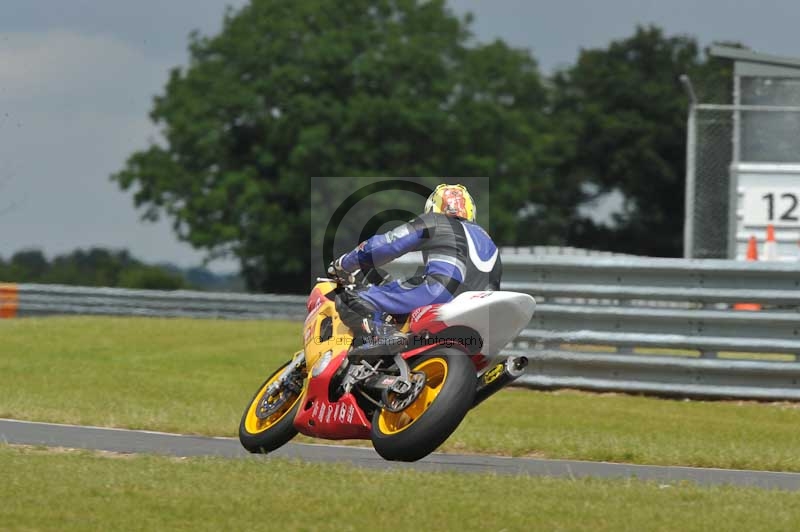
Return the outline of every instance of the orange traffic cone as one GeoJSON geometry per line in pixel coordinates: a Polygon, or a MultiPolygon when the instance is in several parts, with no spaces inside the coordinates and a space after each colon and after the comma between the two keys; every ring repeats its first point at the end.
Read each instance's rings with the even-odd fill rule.
{"type": "Polygon", "coordinates": [[[777,261],[778,259],[777,245],[775,237],[775,227],[770,223],[767,227],[766,235],[766,240],[763,247],[764,254],[763,260],[770,261],[777,261]]]}
{"type": "MultiPolygon", "coordinates": [[[[747,261],[758,261],[758,254],[756,237],[751,235],[751,236],[748,242],[748,246],[746,258],[747,261]]],[[[757,311],[761,310],[761,305],[756,303],[737,303],[733,305],[734,310],[757,311]]],[[[773,234],[773,241],[774,239],[774,232],[773,234]]]]}
{"type": "Polygon", "coordinates": [[[758,261],[758,256],[757,241],[755,236],[752,234],[748,242],[747,254],[746,255],[746,260],[751,261],[758,261]]]}

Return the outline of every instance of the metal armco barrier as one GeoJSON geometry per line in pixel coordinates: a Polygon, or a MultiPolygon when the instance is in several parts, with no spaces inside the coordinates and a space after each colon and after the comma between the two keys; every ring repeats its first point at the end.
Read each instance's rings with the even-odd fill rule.
{"type": "MultiPolygon", "coordinates": [[[[618,256],[544,256],[504,253],[504,289],[529,293],[537,299],[537,309],[531,324],[508,348],[510,353],[525,354],[531,361],[528,372],[518,382],[526,386],[541,388],[572,388],[690,396],[732,397],[800,401],[800,263],[665,259],[618,256]],[[732,310],[736,303],[759,303],[763,309],[757,312],[732,310]]],[[[39,314],[93,314],[204,317],[251,319],[279,318],[302,319],[305,315],[305,297],[83,288],[41,285],[19,285],[16,311],[21,317],[39,314]]],[[[395,276],[413,272],[417,263],[411,258],[387,267],[395,276]]]]}
{"type": "Polygon", "coordinates": [[[520,378],[519,383],[532,388],[573,388],[590,390],[695,397],[741,398],[765,400],[800,400],[800,364],[790,363],[716,359],[712,360],[661,356],[632,356],[627,354],[583,353],[555,350],[538,350],[533,353],[512,350],[508,353],[526,354],[530,361],[527,374],[520,378]]]}
{"type": "Polygon", "coordinates": [[[658,259],[631,257],[530,257],[506,256],[503,288],[533,294],[539,304],[529,329],[524,330],[512,348],[528,353],[531,364],[521,383],[533,387],[556,388],[560,387],[678,395],[800,400],[800,264],[711,260],[658,259]],[[735,303],[760,303],[762,312],[732,310],[735,303]]]}
{"type": "Polygon", "coordinates": [[[289,295],[265,295],[226,293],[215,293],[183,290],[175,291],[140,290],[110,288],[96,288],[59,285],[19,284],[18,289],[19,300],[17,310],[19,316],[54,315],[99,315],[242,319],[303,319],[306,314],[306,297],[289,295]]]}

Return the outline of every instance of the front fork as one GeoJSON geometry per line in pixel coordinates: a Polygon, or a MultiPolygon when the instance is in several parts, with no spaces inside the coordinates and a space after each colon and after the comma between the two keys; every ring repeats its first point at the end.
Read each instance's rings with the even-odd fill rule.
{"type": "Polygon", "coordinates": [[[526,368],[528,364],[528,359],[523,356],[510,356],[506,360],[495,365],[478,378],[478,385],[473,408],[524,374],[526,368]]]}
{"type": "MultiPolygon", "coordinates": [[[[256,416],[260,419],[266,419],[276,411],[287,399],[284,388],[293,389],[291,379],[294,373],[305,363],[305,355],[304,351],[299,351],[294,357],[278,377],[270,386],[266,388],[259,401],[259,406],[256,411],[256,416]],[[281,393],[281,398],[275,401],[269,402],[275,395],[281,393]]],[[[292,390],[298,393],[298,390],[292,390]]]]}
{"type": "Polygon", "coordinates": [[[305,362],[305,351],[299,351],[294,356],[290,363],[286,367],[278,378],[270,387],[270,389],[274,388],[273,393],[283,387],[294,372],[302,366],[305,362]]]}

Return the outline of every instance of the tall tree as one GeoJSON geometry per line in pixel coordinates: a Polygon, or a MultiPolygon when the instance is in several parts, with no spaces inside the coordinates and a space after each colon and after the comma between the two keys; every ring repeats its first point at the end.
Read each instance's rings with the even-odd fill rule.
{"type": "Polygon", "coordinates": [[[595,223],[576,212],[569,230],[569,242],[576,245],[654,256],[677,256],[681,255],[684,209],[686,116],[688,100],[679,80],[681,74],[689,74],[696,79],[713,80],[709,85],[724,91],[726,86],[718,81],[730,77],[729,66],[704,58],[696,41],[686,36],[666,36],[660,28],[638,27],[633,37],[613,42],[607,48],[582,51],[576,65],[556,75],[554,79],[554,115],[562,131],[561,142],[565,143],[562,162],[555,168],[561,177],[584,182],[582,202],[616,189],[624,196],[623,211],[615,215],[610,227],[595,223]]]}
{"type": "Polygon", "coordinates": [[[489,176],[493,184],[491,229],[513,244],[520,228],[514,213],[525,206],[541,167],[543,116],[546,97],[535,62],[528,52],[513,49],[500,42],[476,46],[470,40],[470,17],[457,18],[445,6],[444,0],[302,0],[254,0],[238,11],[229,11],[218,36],[191,36],[189,67],[173,69],[163,94],[156,97],[150,118],[162,128],[164,143],[133,154],[123,170],[111,177],[125,190],[133,189],[135,204],[145,208],[145,218],[170,217],[180,238],[214,256],[230,253],[238,258],[250,290],[293,291],[305,289],[309,276],[309,198],[324,191],[309,189],[311,176],[489,176]]]}

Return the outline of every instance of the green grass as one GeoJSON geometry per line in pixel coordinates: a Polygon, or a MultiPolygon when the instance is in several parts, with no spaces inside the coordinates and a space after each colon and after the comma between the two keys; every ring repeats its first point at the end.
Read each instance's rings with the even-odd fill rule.
{"type": "MultiPolygon", "coordinates": [[[[49,318],[0,321],[0,417],[226,436],[235,436],[241,413],[257,387],[299,345],[300,324],[285,322],[249,322],[114,318],[49,318]]],[[[442,449],[448,451],[714,467],[800,471],[800,409],[796,405],[743,402],[706,402],[667,400],[611,394],[593,394],[574,392],[541,392],[513,389],[501,392],[471,412],[442,449]]]]}
{"type": "Polygon", "coordinates": [[[235,435],[242,410],[260,383],[284,360],[288,359],[301,343],[300,328],[297,323],[273,321],[249,322],[131,318],[45,318],[45,319],[0,320],[0,416],[34,420],[162,430],[203,434],[235,435]]]}
{"type": "Polygon", "coordinates": [[[615,531],[796,530],[800,514],[796,493],[731,487],[699,487],[686,483],[669,485],[628,480],[603,481],[447,473],[426,473],[407,470],[373,471],[340,465],[308,464],[278,460],[175,459],[152,456],[123,456],[71,451],[65,452],[0,446],[0,529],[9,531],[174,530],[204,531],[237,530],[345,531],[352,530],[520,531],[553,530],[615,531]]]}
{"type": "Polygon", "coordinates": [[[786,404],[763,404],[744,402],[700,402],[638,397],[613,394],[588,394],[571,391],[543,393],[512,389],[500,393],[472,412],[449,441],[447,446],[453,450],[633,463],[772,470],[800,471],[800,439],[796,436],[800,422],[800,408],[786,404]]]}

